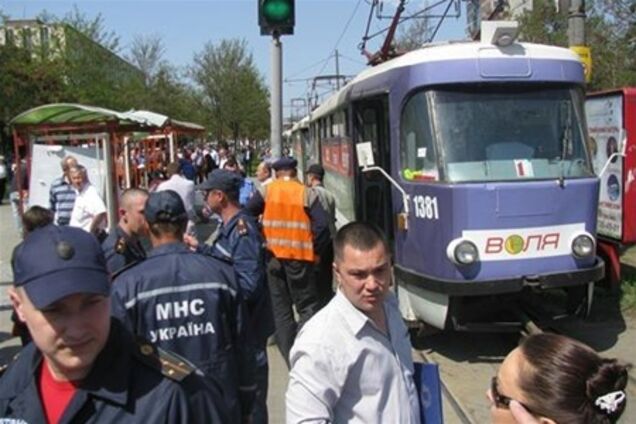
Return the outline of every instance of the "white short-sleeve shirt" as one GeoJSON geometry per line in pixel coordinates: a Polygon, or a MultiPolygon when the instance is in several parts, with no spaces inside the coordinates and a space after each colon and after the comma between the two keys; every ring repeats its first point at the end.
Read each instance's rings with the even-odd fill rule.
{"type": "Polygon", "coordinates": [[[88,183],[80,191],[76,191],[76,196],[74,205],[69,224],[70,226],[82,228],[86,231],[90,231],[93,220],[99,214],[106,212],[106,207],[96,188],[92,184],[88,183]]]}
{"type": "Polygon", "coordinates": [[[287,423],[363,423],[420,424],[419,400],[413,377],[413,365],[408,331],[400,316],[395,297],[390,292],[384,302],[388,331],[388,337],[379,331],[368,317],[349,302],[339,290],[330,303],[307,322],[298,335],[290,354],[291,369],[286,397],[286,413],[287,423]]]}

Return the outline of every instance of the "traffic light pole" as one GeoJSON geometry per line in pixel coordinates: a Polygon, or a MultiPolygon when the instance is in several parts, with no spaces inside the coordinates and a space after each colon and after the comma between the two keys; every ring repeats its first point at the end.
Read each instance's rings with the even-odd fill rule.
{"type": "Polygon", "coordinates": [[[271,105],[270,138],[272,158],[277,159],[281,157],[282,149],[282,45],[279,34],[274,33],[272,37],[271,60],[271,105]]]}

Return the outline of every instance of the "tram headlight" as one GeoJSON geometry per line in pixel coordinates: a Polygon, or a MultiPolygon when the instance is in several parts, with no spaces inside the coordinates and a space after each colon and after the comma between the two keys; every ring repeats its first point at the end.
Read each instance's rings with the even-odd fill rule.
{"type": "Polygon", "coordinates": [[[581,233],[574,237],[571,245],[574,256],[580,258],[589,257],[595,253],[595,243],[594,239],[590,234],[586,233],[581,233]]]}
{"type": "Polygon", "coordinates": [[[474,243],[465,239],[455,239],[447,246],[447,255],[450,260],[457,265],[469,265],[479,261],[479,256],[478,249],[474,243]]]}

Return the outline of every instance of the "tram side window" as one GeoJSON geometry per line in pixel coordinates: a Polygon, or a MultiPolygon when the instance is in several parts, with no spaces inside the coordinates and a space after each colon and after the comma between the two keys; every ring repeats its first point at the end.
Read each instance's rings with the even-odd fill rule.
{"type": "Polygon", "coordinates": [[[400,138],[401,176],[408,181],[434,181],[438,180],[438,170],[436,157],[428,114],[426,98],[422,92],[413,96],[408,102],[403,110],[401,119],[400,138]]]}

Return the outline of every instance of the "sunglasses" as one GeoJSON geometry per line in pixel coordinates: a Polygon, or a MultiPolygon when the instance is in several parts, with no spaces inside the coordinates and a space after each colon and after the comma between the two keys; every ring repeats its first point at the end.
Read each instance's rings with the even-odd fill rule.
{"type": "MultiPolygon", "coordinates": [[[[494,403],[497,408],[509,409],[510,403],[513,399],[500,393],[498,389],[497,378],[496,376],[493,376],[491,380],[491,393],[494,403]]],[[[532,411],[523,403],[519,402],[528,412],[532,414],[532,411]]]]}

